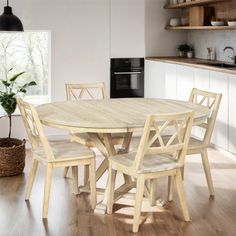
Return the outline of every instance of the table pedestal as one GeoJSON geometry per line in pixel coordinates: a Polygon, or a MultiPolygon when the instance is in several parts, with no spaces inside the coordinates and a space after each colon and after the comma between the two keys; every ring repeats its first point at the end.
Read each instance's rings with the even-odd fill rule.
{"type": "MultiPolygon", "coordinates": [[[[91,138],[96,146],[97,149],[102,153],[105,158],[99,167],[96,172],[96,181],[98,181],[102,176],[108,168],[109,164],[108,160],[110,156],[113,156],[117,154],[117,152],[112,141],[112,137],[110,133],[109,134],[105,134],[89,133],[90,138],[91,138]]],[[[124,175],[124,184],[122,185],[117,189],[116,190],[117,196],[118,198],[120,194],[127,192],[132,189],[135,185],[135,183],[130,176],[124,175]]],[[[107,205],[108,195],[107,189],[105,189],[104,196],[104,198],[102,202],[98,203],[94,212],[100,214],[105,214],[106,212],[107,205]]],[[[124,139],[120,152],[121,152],[125,153],[129,151],[129,148],[132,136],[132,133],[126,133],[124,139]]]]}

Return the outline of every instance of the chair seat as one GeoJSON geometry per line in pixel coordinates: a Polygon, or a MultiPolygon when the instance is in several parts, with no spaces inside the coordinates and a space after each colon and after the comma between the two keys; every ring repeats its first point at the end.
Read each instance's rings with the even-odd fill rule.
{"type": "MultiPolygon", "coordinates": [[[[67,142],[66,141],[62,143],[50,143],[50,145],[54,154],[55,158],[56,159],[52,160],[53,162],[73,160],[84,159],[94,158],[95,155],[93,151],[87,147],[83,145],[77,143],[67,142]]],[[[40,158],[46,160],[46,156],[44,151],[43,148],[39,148],[39,149],[34,150],[34,154],[40,158]]]]}
{"type": "Polygon", "coordinates": [[[197,139],[193,137],[190,137],[189,144],[188,145],[188,149],[190,149],[203,148],[204,146],[203,141],[197,139]]]}
{"type": "MultiPolygon", "coordinates": [[[[170,156],[166,155],[150,155],[145,158],[144,159],[143,165],[138,172],[139,173],[149,173],[158,172],[176,169],[182,167],[182,165],[175,160],[175,159],[170,156]]],[[[121,155],[117,155],[109,158],[109,160],[113,163],[124,166],[127,168],[132,168],[135,159],[136,153],[137,152],[131,152],[133,153],[129,153],[121,155]]]]}

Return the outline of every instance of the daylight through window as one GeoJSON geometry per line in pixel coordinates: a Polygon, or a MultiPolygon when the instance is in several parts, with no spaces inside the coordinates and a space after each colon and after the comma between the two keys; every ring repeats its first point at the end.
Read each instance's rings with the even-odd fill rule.
{"type": "Polygon", "coordinates": [[[50,33],[45,31],[39,31],[35,32],[11,33],[0,33],[0,79],[6,79],[7,72],[10,68],[14,69],[9,73],[9,77],[12,75],[23,71],[26,72],[23,76],[19,77],[17,82],[20,84],[24,84],[28,81],[36,80],[37,85],[28,89],[26,94],[25,99],[35,104],[39,103],[48,102],[50,99],[50,33]]]}

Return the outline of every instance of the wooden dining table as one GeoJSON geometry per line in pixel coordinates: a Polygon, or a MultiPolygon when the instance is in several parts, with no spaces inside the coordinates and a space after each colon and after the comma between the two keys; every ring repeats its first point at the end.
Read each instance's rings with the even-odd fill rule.
{"type": "MultiPolygon", "coordinates": [[[[133,132],[142,131],[148,114],[165,114],[183,112],[191,110],[195,111],[194,124],[196,125],[205,122],[208,117],[210,110],[204,106],[183,101],[162,99],[140,98],[124,98],[122,99],[86,100],[54,102],[38,106],[37,111],[41,121],[44,125],[56,128],[64,129],[72,132],[87,133],[98,149],[103,154],[104,159],[100,166],[97,168],[96,175],[96,180],[98,181],[108,168],[108,160],[110,156],[116,155],[118,151],[128,152],[133,132]],[[120,133],[124,134],[124,140],[122,146],[117,151],[112,141],[112,135],[116,133],[120,133]]],[[[134,181],[129,177],[124,174],[124,183],[115,192],[119,193],[129,192],[135,185],[134,181]]],[[[95,211],[95,213],[105,214],[108,195],[107,191],[105,190],[103,201],[97,204],[95,211]]]]}

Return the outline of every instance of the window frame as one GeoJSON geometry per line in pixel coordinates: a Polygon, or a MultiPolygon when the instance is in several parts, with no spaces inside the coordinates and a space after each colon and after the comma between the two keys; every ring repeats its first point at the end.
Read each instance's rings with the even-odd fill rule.
{"type": "MultiPolygon", "coordinates": [[[[51,70],[52,72],[51,65],[51,41],[52,37],[51,34],[52,34],[51,30],[27,30],[21,33],[25,33],[36,32],[34,33],[46,32],[48,35],[48,95],[46,96],[42,96],[42,98],[37,98],[39,99],[33,98],[33,95],[29,96],[25,96],[22,98],[26,99],[24,100],[36,106],[47,103],[50,103],[52,100],[52,92],[51,88],[52,80],[52,75],[51,70]]],[[[4,110],[0,104],[0,118],[6,116],[8,116],[7,115],[4,110]]],[[[11,115],[15,116],[19,116],[20,114],[20,112],[18,108],[17,108],[15,112],[11,115]]],[[[4,33],[11,33],[9,32],[1,32],[4,33]]],[[[18,33],[16,32],[11,32],[14,33],[18,33]]]]}

